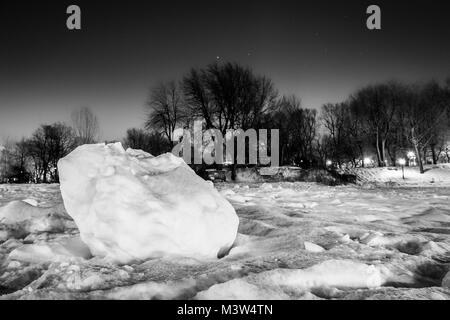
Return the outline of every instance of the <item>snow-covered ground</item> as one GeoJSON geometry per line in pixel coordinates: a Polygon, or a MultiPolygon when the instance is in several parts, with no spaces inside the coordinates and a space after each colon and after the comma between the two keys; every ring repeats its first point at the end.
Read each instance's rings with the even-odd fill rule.
{"type": "Polygon", "coordinates": [[[65,212],[58,185],[0,185],[0,292],[2,299],[450,299],[449,279],[443,280],[450,267],[450,168],[430,168],[426,176],[413,179],[413,168],[406,170],[407,183],[397,177],[398,171],[391,170],[383,176],[389,169],[369,169],[359,174],[361,185],[353,185],[330,187],[312,183],[297,182],[220,184],[216,186],[235,208],[240,220],[238,237],[229,255],[221,259],[198,260],[191,258],[159,258],[122,265],[92,256],[86,246],[80,241],[77,227],[65,212]],[[437,175],[432,183],[431,174],[437,175]]]}
{"type": "Polygon", "coordinates": [[[386,186],[391,187],[399,186],[416,187],[450,187],[450,164],[441,164],[437,165],[431,165],[425,166],[425,173],[421,175],[417,167],[403,167],[405,168],[397,167],[371,168],[358,168],[345,170],[346,173],[357,175],[357,180],[359,184],[366,185],[386,186]]]}

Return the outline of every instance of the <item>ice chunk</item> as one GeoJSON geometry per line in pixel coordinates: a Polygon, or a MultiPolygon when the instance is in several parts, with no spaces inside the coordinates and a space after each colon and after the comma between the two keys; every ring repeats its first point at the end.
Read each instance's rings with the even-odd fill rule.
{"type": "MultiPolygon", "coordinates": [[[[199,292],[194,299],[221,299],[225,300],[236,299],[270,299],[305,298],[304,294],[318,289],[322,289],[376,288],[382,286],[386,281],[387,276],[385,270],[381,267],[370,265],[348,260],[328,260],[306,269],[275,269],[232,280],[222,283],[216,284],[204,291],[199,292]]],[[[312,297],[306,296],[308,299],[312,297]]]]}
{"type": "Polygon", "coordinates": [[[31,205],[35,207],[39,206],[38,205],[38,204],[37,200],[33,199],[26,199],[22,200],[22,201],[31,205]]]}
{"type": "Polygon", "coordinates": [[[193,298],[197,300],[286,300],[291,299],[289,295],[282,291],[282,288],[262,286],[245,281],[245,279],[234,279],[221,284],[217,284],[204,291],[200,292],[193,298]]]}
{"type": "Polygon", "coordinates": [[[322,247],[318,245],[311,242],[304,241],[305,250],[312,252],[319,253],[324,251],[326,250],[322,247]]]}
{"type": "Polygon", "coordinates": [[[0,223],[16,230],[22,236],[32,233],[39,232],[54,232],[63,231],[67,226],[69,217],[65,215],[64,209],[60,206],[56,206],[51,208],[44,208],[36,207],[24,201],[13,201],[0,208],[0,223]]]}
{"type": "Polygon", "coordinates": [[[75,237],[76,238],[70,238],[51,243],[27,244],[14,249],[9,255],[9,259],[35,263],[64,261],[76,258],[88,259],[91,255],[88,248],[86,246],[79,238],[75,237]]]}
{"type": "Polygon", "coordinates": [[[136,284],[129,286],[118,287],[111,290],[106,294],[108,299],[121,300],[138,300],[136,299],[144,300],[159,299],[163,300],[174,299],[178,299],[187,295],[191,292],[195,290],[196,282],[194,279],[189,278],[181,281],[171,281],[160,283],[152,281],[136,284]]]}
{"type": "Polygon", "coordinates": [[[192,169],[180,158],[169,153],[156,157],[142,151],[129,149],[125,151],[120,143],[110,144],[83,145],[58,162],[61,185],[61,192],[67,212],[72,216],[80,231],[81,238],[89,247],[93,255],[105,257],[117,262],[125,263],[130,261],[172,255],[179,255],[197,258],[215,258],[227,252],[235,240],[239,221],[234,209],[227,200],[223,198],[215,188],[196,175],[192,169]]]}

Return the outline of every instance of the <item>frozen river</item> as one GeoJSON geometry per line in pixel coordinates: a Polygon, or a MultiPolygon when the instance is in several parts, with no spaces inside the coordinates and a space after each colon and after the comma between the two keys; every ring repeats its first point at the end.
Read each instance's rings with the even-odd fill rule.
{"type": "Polygon", "coordinates": [[[0,278],[0,293],[7,299],[55,298],[78,299],[369,299],[450,299],[450,289],[442,285],[443,278],[449,270],[450,256],[450,187],[407,188],[363,188],[356,186],[325,186],[313,183],[282,183],[258,184],[218,184],[218,188],[235,208],[240,220],[239,233],[234,246],[227,257],[217,260],[200,261],[176,257],[143,261],[128,265],[117,265],[102,259],[90,257],[79,240],[76,226],[65,213],[58,185],[0,185],[0,216],[15,210],[24,215],[39,216],[44,213],[53,220],[46,224],[45,232],[37,227],[0,225],[0,278]],[[26,200],[25,205],[14,203],[15,200],[26,200]],[[18,237],[17,228],[23,231],[18,237]]]}

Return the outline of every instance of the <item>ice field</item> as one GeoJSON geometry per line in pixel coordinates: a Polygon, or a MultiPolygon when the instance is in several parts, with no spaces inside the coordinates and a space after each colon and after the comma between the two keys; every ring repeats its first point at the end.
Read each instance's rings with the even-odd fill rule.
{"type": "Polygon", "coordinates": [[[240,221],[237,239],[228,255],[221,259],[202,259],[175,257],[156,258],[120,265],[103,258],[92,257],[87,247],[80,241],[77,226],[65,212],[58,185],[0,185],[0,214],[2,225],[0,233],[0,289],[1,299],[449,299],[450,295],[448,271],[450,259],[450,189],[444,186],[410,187],[362,187],[358,185],[330,187],[313,183],[282,182],[238,184],[224,183],[216,185],[222,195],[227,198],[236,210],[240,221]]]}

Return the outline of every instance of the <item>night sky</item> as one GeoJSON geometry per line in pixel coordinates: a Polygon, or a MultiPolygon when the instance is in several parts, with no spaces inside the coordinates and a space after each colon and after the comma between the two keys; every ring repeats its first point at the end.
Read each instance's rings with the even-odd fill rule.
{"type": "Polygon", "coordinates": [[[3,1],[0,5],[0,140],[8,136],[15,139],[31,134],[39,124],[57,121],[70,121],[70,112],[87,105],[99,116],[103,139],[121,139],[128,128],[142,126],[145,118],[145,103],[149,88],[161,81],[178,80],[193,66],[202,67],[217,60],[237,62],[250,66],[258,73],[271,77],[282,94],[297,94],[302,100],[304,107],[319,108],[324,103],[342,101],[354,90],[368,83],[392,79],[419,81],[433,78],[441,80],[450,75],[450,1],[403,1],[358,1],[344,0],[285,1],[215,0],[153,1],[52,1],[37,0],[33,1],[3,1]],[[382,10],[382,31],[369,31],[366,27],[366,7],[371,4],[378,4],[382,10]],[[82,12],[82,31],[69,31],[66,27],[66,7],[71,4],[80,5],[82,12]]]}

